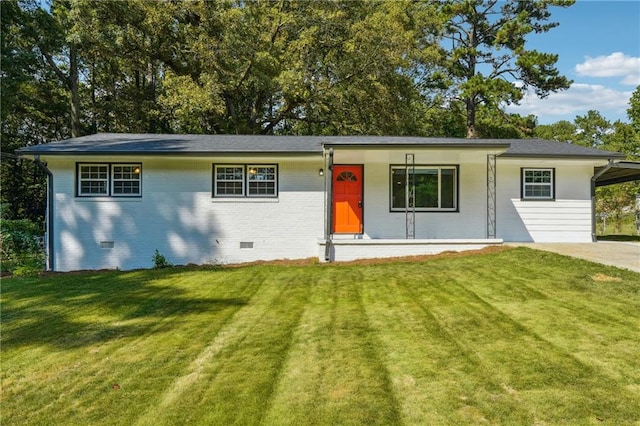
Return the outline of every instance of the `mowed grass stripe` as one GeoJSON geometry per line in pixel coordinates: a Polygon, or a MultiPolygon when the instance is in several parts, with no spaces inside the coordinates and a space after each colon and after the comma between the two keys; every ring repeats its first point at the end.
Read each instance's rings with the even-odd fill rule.
{"type": "MultiPolygon", "coordinates": [[[[473,349],[460,345],[455,334],[451,332],[426,299],[398,280],[390,279],[388,288],[371,285],[368,289],[367,303],[369,315],[382,342],[389,368],[393,373],[393,383],[402,407],[403,423],[415,425],[441,423],[455,424],[484,422],[489,421],[495,416],[508,414],[506,418],[512,422],[523,422],[528,417],[518,410],[518,402],[509,396],[487,371],[482,368],[482,362],[476,355],[473,349]],[[489,409],[484,408],[481,400],[491,397],[492,405],[489,409]],[[392,299],[385,298],[385,294],[392,295],[392,299]]],[[[428,279],[424,273],[413,278],[427,289],[432,288],[429,283],[434,279],[434,271],[430,270],[428,279]]]]}
{"type": "MultiPolygon", "coordinates": [[[[517,278],[506,268],[492,270],[493,278],[491,285],[485,285],[480,281],[468,281],[465,287],[541,338],[571,354],[585,364],[597,369],[603,374],[624,386],[640,383],[640,364],[637,357],[640,352],[640,337],[637,332],[640,328],[640,286],[637,280],[622,278],[634,275],[622,270],[558,256],[558,266],[564,270],[561,279],[549,280],[548,271],[540,268],[527,269],[517,278]],[[570,268],[571,264],[577,264],[578,268],[570,268]]],[[[536,255],[534,251],[521,249],[523,255],[536,255]]]]}
{"type": "MultiPolygon", "coordinates": [[[[173,273],[151,271],[147,279],[139,279],[145,272],[135,272],[106,277],[99,275],[68,275],[57,281],[58,291],[50,291],[50,281],[44,293],[54,302],[52,309],[61,320],[51,323],[44,320],[35,336],[27,329],[20,327],[13,329],[11,321],[3,324],[3,364],[12,366],[14,359],[19,361],[21,376],[15,376],[13,368],[3,368],[2,407],[6,409],[33,406],[33,410],[19,410],[21,422],[30,423],[30,419],[59,417],[63,424],[74,424],[77,417],[96,424],[117,412],[125,418],[134,418],[157,398],[159,392],[184,370],[186,360],[201,350],[200,340],[218,332],[218,327],[260,287],[243,282],[231,287],[206,273],[197,280],[200,286],[192,291],[193,273],[173,273]],[[68,296],[77,297],[83,293],[91,296],[91,301],[83,305],[63,303],[68,296]],[[104,310],[105,304],[113,307],[112,315],[106,317],[92,312],[104,310]],[[195,329],[191,326],[204,316],[209,320],[195,329]],[[91,318],[91,323],[78,323],[75,317],[91,318]],[[88,340],[85,335],[98,333],[88,340]],[[99,296],[105,294],[104,303],[99,296]],[[42,343],[37,342],[42,334],[42,343]]],[[[3,314],[13,308],[10,300],[3,307],[3,314]]],[[[28,308],[24,314],[33,314],[28,308]]]]}
{"type": "Polygon", "coordinates": [[[286,365],[278,385],[275,398],[265,419],[265,424],[289,425],[311,424],[397,424],[399,420],[398,408],[385,367],[378,354],[378,344],[371,331],[361,298],[362,275],[355,269],[339,268],[334,269],[316,268],[313,275],[317,280],[312,287],[312,293],[295,335],[286,365]]]}
{"type": "Polygon", "coordinates": [[[256,424],[265,412],[271,398],[281,367],[287,354],[292,332],[296,327],[309,293],[309,286],[299,284],[296,276],[289,273],[279,274],[275,269],[262,284],[261,289],[229,322],[195,363],[199,364],[196,371],[197,377],[188,376],[178,379],[163,398],[159,406],[139,418],[139,424],[180,424],[196,420],[210,424],[256,424]]]}
{"type": "MultiPolygon", "coordinates": [[[[421,297],[435,299],[437,316],[463,348],[471,348],[481,361],[481,369],[488,372],[525,405],[538,406],[549,404],[549,410],[540,410],[535,421],[565,422],[571,419],[576,420],[584,416],[583,422],[591,422],[599,418],[608,418],[604,413],[615,412],[614,416],[608,419],[619,422],[627,420],[635,409],[633,403],[638,402],[636,396],[625,391],[625,387],[611,381],[610,377],[582,361],[562,345],[557,345],[480,298],[469,287],[469,282],[483,290],[490,287],[493,280],[483,271],[486,278],[470,276],[468,268],[463,280],[456,279],[456,273],[446,280],[433,280],[433,286],[427,287],[413,283],[408,283],[421,297]],[[554,398],[549,398],[547,394],[538,392],[542,387],[554,398]]],[[[570,293],[563,296],[557,296],[553,303],[572,305],[573,301],[570,293]]],[[[468,260],[461,260],[460,265],[463,271],[468,260]]],[[[486,401],[486,406],[495,407],[494,402],[486,401]]],[[[496,268],[500,268],[500,262],[496,262],[496,268]]],[[[637,335],[630,342],[637,341],[637,335]]]]}

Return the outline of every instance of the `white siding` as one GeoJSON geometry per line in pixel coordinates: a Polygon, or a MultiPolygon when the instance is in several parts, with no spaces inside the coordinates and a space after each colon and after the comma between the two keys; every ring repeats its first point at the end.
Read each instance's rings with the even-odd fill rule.
{"type": "Polygon", "coordinates": [[[283,158],[141,158],[79,158],[72,161],[53,158],[47,159],[54,176],[55,192],[55,267],[59,271],[83,269],[118,268],[125,269],[152,267],[152,255],[156,249],[174,264],[246,262],[246,261],[312,257],[317,255],[317,239],[323,236],[324,204],[324,179],[318,175],[318,169],[323,166],[322,156],[312,158],[287,157],[283,158]],[[76,162],[125,162],[134,160],[142,163],[142,197],[133,199],[109,198],[75,198],[75,178],[76,162]],[[279,196],[275,199],[234,199],[212,198],[212,167],[213,163],[268,164],[279,164],[279,196]],[[101,242],[113,241],[113,248],[101,248],[101,242]],[[240,242],[253,243],[253,248],[240,248],[240,242]]]}
{"type": "MultiPolygon", "coordinates": [[[[77,157],[72,160],[52,157],[46,159],[54,175],[55,207],[54,237],[56,270],[115,268],[127,269],[152,267],[152,255],[156,249],[174,264],[231,263],[274,259],[316,257],[319,247],[323,259],[323,246],[317,242],[324,236],[325,204],[325,186],[330,174],[320,177],[317,170],[326,167],[322,155],[303,157],[224,157],[220,158],[138,157],[77,157]],[[142,198],[80,198],[75,196],[76,162],[138,162],[142,164],[142,198]],[[278,198],[249,199],[212,198],[212,164],[278,164],[278,198]],[[113,248],[100,247],[103,242],[113,242],[113,248]],[[253,248],[241,248],[241,243],[251,243],[253,248]]],[[[334,164],[364,164],[364,235],[336,235],[345,243],[336,245],[335,254],[342,259],[366,256],[394,256],[482,246],[500,241],[591,241],[590,181],[594,166],[603,165],[604,161],[576,160],[524,160],[497,157],[497,240],[481,241],[487,237],[487,179],[486,158],[491,150],[453,149],[341,149],[335,149],[334,164]],[[403,240],[406,235],[405,212],[390,212],[390,165],[404,165],[406,152],[414,154],[416,165],[458,165],[458,212],[415,212],[417,244],[391,244],[388,240],[403,240]],[[556,199],[552,201],[523,201],[520,197],[520,171],[522,167],[555,168],[556,199]],[[349,244],[349,240],[381,240],[380,244],[349,244]]]]}
{"type": "Polygon", "coordinates": [[[596,165],[603,165],[603,161],[597,162],[586,160],[525,160],[498,158],[497,167],[497,237],[506,241],[529,242],[591,242],[591,204],[590,181],[596,165]],[[555,168],[555,200],[543,201],[521,200],[520,178],[521,168],[555,168]]]}

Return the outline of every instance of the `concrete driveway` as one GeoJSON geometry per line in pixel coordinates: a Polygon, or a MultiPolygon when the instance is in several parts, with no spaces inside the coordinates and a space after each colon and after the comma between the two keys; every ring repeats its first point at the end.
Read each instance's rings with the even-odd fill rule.
{"type": "Polygon", "coordinates": [[[529,247],[583,259],[607,265],[628,269],[633,271],[640,272],[640,243],[634,242],[623,242],[602,241],[595,243],[505,243],[508,245],[529,247]]]}

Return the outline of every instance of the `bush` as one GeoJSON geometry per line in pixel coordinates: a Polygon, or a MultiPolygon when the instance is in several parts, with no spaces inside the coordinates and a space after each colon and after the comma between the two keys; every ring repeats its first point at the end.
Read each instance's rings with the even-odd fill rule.
{"type": "Polygon", "coordinates": [[[163,255],[156,249],[154,254],[152,258],[154,264],[154,268],[164,268],[172,266],[172,265],[167,259],[164,255],[163,255]]]}
{"type": "Polygon", "coordinates": [[[29,275],[44,270],[45,254],[42,244],[42,234],[40,225],[26,219],[13,220],[3,219],[0,223],[0,270],[3,272],[9,272],[16,275],[29,275]]]}

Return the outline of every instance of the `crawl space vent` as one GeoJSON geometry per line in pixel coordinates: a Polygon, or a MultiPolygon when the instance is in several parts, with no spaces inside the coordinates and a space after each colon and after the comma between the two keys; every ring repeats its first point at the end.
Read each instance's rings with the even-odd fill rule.
{"type": "Polygon", "coordinates": [[[240,249],[252,249],[254,245],[254,243],[252,242],[240,242],[240,249]]]}
{"type": "Polygon", "coordinates": [[[100,247],[103,248],[113,248],[114,246],[114,241],[101,241],[100,243],[100,247]]]}

